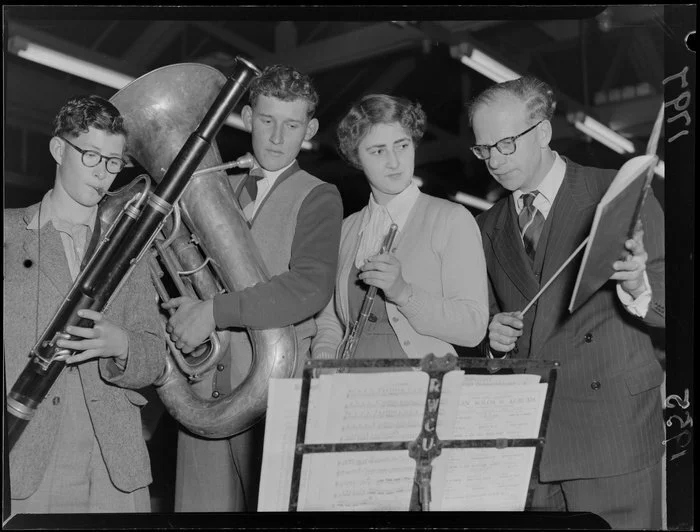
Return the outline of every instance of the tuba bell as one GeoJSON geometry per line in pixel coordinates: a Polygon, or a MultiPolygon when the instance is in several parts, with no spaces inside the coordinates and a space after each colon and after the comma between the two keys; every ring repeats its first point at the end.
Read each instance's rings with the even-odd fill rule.
{"type": "MultiPolygon", "coordinates": [[[[248,155],[231,164],[223,164],[215,142],[211,142],[211,147],[191,178],[174,209],[173,220],[162,229],[163,238],[156,239],[149,258],[153,280],[161,299],[168,298],[158,277],[162,275],[156,257],[163,263],[180,293],[207,300],[224,291],[237,291],[268,280],[269,276],[236,200],[224,168],[234,166],[251,166],[252,156],[248,155]]],[[[294,327],[247,331],[254,351],[249,375],[230,393],[217,399],[199,397],[189,384],[209,371],[229,347],[228,332],[220,332],[212,339],[212,351],[205,355],[195,353],[194,364],[186,361],[170,341],[166,372],[156,384],[158,394],[169,413],[182,425],[193,433],[206,438],[230,437],[246,430],[259,421],[265,413],[269,378],[291,378],[297,362],[297,347],[294,327]]],[[[139,163],[155,181],[159,182],[191,133],[202,119],[226,80],[222,73],[206,65],[186,63],[160,68],[136,80],[118,92],[110,100],[122,114],[128,134],[128,154],[139,163]]]]}
{"type": "MultiPolygon", "coordinates": [[[[192,201],[193,209],[184,209],[191,224],[201,223],[200,204],[212,199],[205,194],[200,195],[187,188],[190,183],[208,172],[197,172],[198,168],[217,156],[214,139],[230,112],[243,95],[259,70],[245,60],[238,58],[228,79],[214,69],[200,65],[175,65],[154,71],[132,82],[115,96],[114,100],[127,116],[129,124],[135,128],[134,149],[146,169],[159,181],[154,190],[150,192],[150,180],[146,175],[146,188],[127,201],[117,218],[102,235],[101,242],[78,276],[29,354],[29,360],[8,394],[6,423],[8,447],[11,451],[65,366],[66,359],[76,351],[58,346],[59,339],[73,337],[66,331],[69,326],[90,327],[90,320],[79,316],[79,311],[86,309],[104,312],[138,263],[157,238],[170,214],[183,197],[198,197],[202,201],[192,201]],[[183,103],[183,88],[200,97],[193,103],[183,103]],[[156,145],[157,152],[149,152],[148,143],[156,145]],[[170,134],[177,129],[181,128],[182,134],[170,134]]],[[[198,400],[183,383],[184,378],[167,357],[168,364],[158,383],[163,401],[186,427],[206,436],[233,434],[256,421],[261,411],[232,412],[239,406],[264,407],[264,397],[248,396],[257,390],[260,381],[249,379],[237,392],[220,403],[198,400]]],[[[294,347],[288,350],[294,336],[273,330],[270,335],[257,337],[258,345],[269,344],[285,356],[261,365],[262,370],[271,374],[296,354],[294,347]]],[[[248,274],[228,276],[228,283],[236,289],[232,277],[242,283],[258,280],[264,271],[261,262],[238,269],[248,274]]],[[[217,247],[217,240],[205,239],[209,248],[217,247]]],[[[222,225],[216,230],[227,230],[222,225]]]]}

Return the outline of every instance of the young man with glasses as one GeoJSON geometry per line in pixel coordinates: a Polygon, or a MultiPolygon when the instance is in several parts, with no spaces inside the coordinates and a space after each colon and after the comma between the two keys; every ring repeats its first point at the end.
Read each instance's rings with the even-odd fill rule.
{"type": "Polygon", "coordinates": [[[581,166],[550,149],[554,103],[552,88],[538,79],[527,77],[490,86],[469,104],[469,119],[477,141],[471,152],[484,161],[489,172],[510,194],[476,218],[481,229],[489,280],[490,323],[484,345],[488,356],[556,360],[561,363],[531,510],[590,511],[602,516],[613,528],[658,529],[661,525],[661,464],[664,434],[660,388],[664,376],[646,327],[665,327],[664,293],[664,222],[662,210],[651,190],[643,208],[641,229],[624,244],[629,254],[611,265],[615,272],[607,283],[572,314],[567,311],[581,259],[579,255],[546,290],[525,316],[520,312],[589,234],[595,209],[617,172],[581,166]]]}
{"type": "MultiPolygon", "coordinates": [[[[164,371],[166,351],[162,337],[155,291],[151,283],[145,260],[138,264],[105,313],[88,310],[79,311],[80,316],[94,322],[91,328],[69,326],[65,331],[75,338],[58,340],[58,345],[75,351],[10,454],[11,513],[150,512],[149,485],[152,481],[149,457],[143,437],[140,410],[147,400],[134,390],[151,385],[164,371]]],[[[126,132],[119,111],[106,100],[95,95],[70,99],[57,114],[49,150],[56,163],[55,182],[40,203],[21,209],[4,209],[5,240],[4,245],[4,329],[6,386],[9,391],[28,362],[28,354],[62,302],[99,239],[98,204],[125,163],[126,132]]]]}

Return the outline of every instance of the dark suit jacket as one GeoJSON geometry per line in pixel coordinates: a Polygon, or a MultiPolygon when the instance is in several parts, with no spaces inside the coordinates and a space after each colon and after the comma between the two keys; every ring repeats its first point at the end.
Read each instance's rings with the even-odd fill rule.
{"type": "MultiPolygon", "coordinates": [[[[119,372],[109,359],[90,361],[78,365],[90,418],[111,479],[117,488],[129,492],[148,485],[152,480],[149,457],[142,433],[140,409],[148,401],[134,389],[146,387],[159,377],[165,367],[166,347],[162,337],[155,292],[148,273],[146,261],[141,261],[115,298],[106,315],[129,333],[129,358],[124,372],[119,372]]],[[[38,300],[38,334],[41,335],[72,286],[71,276],[59,233],[50,222],[41,229],[41,258],[37,254],[39,242],[38,232],[26,228],[40,205],[36,204],[24,209],[5,209],[4,214],[4,339],[6,372],[5,376],[8,393],[27,363],[29,353],[36,341],[35,325],[38,300]]],[[[12,498],[24,499],[36,491],[47,467],[58,429],[65,397],[66,375],[65,369],[55,382],[10,454],[10,466],[12,498]]]]}
{"type": "MultiPolygon", "coordinates": [[[[660,389],[664,373],[655,356],[646,326],[665,326],[664,255],[664,218],[659,203],[650,191],[643,210],[644,242],[648,255],[647,272],[652,290],[652,301],[644,320],[627,312],[617,296],[615,281],[609,281],[571,315],[568,307],[583,252],[573,260],[525,315],[523,334],[518,340],[516,357],[557,361],[561,362],[540,468],[540,479],[544,481],[611,476],[641,469],[659,460],[662,455],[664,435],[660,389]]],[[[589,233],[597,204],[617,172],[581,166],[565,159],[567,171],[541,235],[533,268],[529,263],[519,236],[516,212],[510,195],[476,218],[481,229],[488,271],[490,295],[490,314],[522,310],[589,233]]]]}

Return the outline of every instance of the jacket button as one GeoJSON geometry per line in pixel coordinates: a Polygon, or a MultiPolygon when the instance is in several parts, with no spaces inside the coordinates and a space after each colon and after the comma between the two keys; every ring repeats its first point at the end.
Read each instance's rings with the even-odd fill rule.
{"type": "Polygon", "coordinates": [[[33,261],[30,259],[25,259],[23,263],[24,267],[29,268],[33,265],[33,261]]]}
{"type": "Polygon", "coordinates": [[[598,381],[593,381],[590,386],[594,390],[599,390],[601,386],[601,383],[598,381]]]}
{"type": "Polygon", "coordinates": [[[60,402],[60,397],[54,397],[52,400],[52,404],[54,405],[58,405],[60,402]]]}
{"type": "Polygon", "coordinates": [[[377,321],[377,316],[373,314],[370,314],[368,317],[368,321],[372,322],[373,323],[377,321]]]}
{"type": "Polygon", "coordinates": [[[593,337],[591,333],[587,333],[584,338],[585,342],[587,343],[591,343],[593,337]]]}
{"type": "Polygon", "coordinates": [[[395,316],[395,317],[392,318],[392,321],[397,322],[399,321],[399,318],[395,316]]]}
{"type": "Polygon", "coordinates": [[[220,365],[217,365],[217,370],[219,371],[223,371],[225,368],[226,367],[222,364],[218,364],[220,365]]]}
{"type": "Polygon", "coordinates": [[[405,340],[403,343],[403,345],[407,346],[410,345],[410,341],[409,340],[405,340]]]}
{"type": "Polygon", "coordinates": [[[212,397],[214,398],[218,398],[220,396],[220,392],[219,392],[215,390],[215,391],[212,392],[212,397]]]}

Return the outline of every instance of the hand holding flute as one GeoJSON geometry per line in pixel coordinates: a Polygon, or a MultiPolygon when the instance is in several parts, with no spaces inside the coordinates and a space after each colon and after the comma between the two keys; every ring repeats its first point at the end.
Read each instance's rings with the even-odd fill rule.
{"type": "MultiPolygon", "coordinates": [[[[378,254],[368,258],[366,262],[361,269],[359,276],[369,287],[363,302],[358,319],[354,324],[344,343],[340,358],[345,359],[352,358],[365,325],[371,311],[378,288],[382,288],[387,299],[395,300],[387,294],[387,290],[394,296],[401,297],[409,286],[402,277],[400,263],[394,256],[389,254],[398,229],[397,224],[392,224],[388,233],[385,238],[378,254]]],[[[406,298],[411,297],[409,292],[406,298]]]]}

